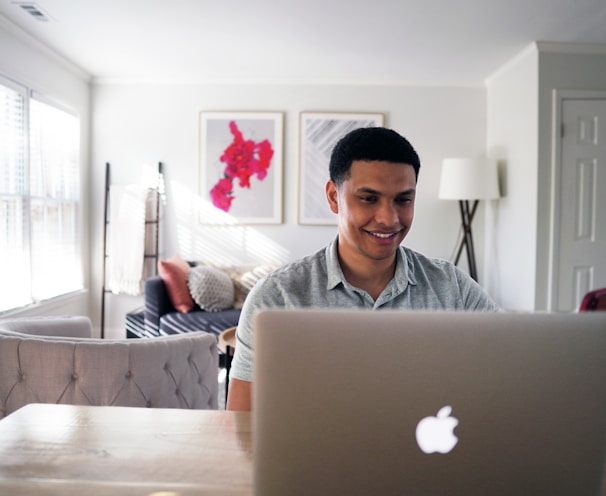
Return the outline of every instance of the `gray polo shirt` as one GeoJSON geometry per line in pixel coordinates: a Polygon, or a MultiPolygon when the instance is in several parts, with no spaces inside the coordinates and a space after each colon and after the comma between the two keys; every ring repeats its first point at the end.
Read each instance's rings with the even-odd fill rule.
{"type": "Polygon", "coordinates": [[[471,277],[451,263],[443,260],[432,259],[402,246],[397,250],[395,276],[387,285],[376,301],[365,291],[354,287],[346,281],[338,262],[337,247],[337,237],[326,248],[300,260],[279,268],[255,284],[245,301],[238,325],[236,350],[229,377],[252,382],[253,340],[252,322],[255,314],[262,309],[270,308],[333,307],[346,308],[424,310],[464,311],[498,311],[499,307],[471,277]]]}

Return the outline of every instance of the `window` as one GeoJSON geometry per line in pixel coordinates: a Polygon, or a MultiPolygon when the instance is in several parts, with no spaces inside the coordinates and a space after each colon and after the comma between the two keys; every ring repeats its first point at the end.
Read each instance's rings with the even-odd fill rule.
{"type": "Polygon", "coordinates": [[[2,282],[0,286],[0,311],[23,306],[81,289],[83,285],[81,258],[79,151],[79,121],[78,117],[50,103],[38,95],[10,81],[0,78],[0,269],[2,282]]]}

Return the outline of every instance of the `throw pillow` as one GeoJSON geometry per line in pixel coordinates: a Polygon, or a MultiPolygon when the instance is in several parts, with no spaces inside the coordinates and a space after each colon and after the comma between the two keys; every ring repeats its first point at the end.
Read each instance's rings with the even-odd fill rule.
{"type": "Polygon", "coordinates": [[[188,278],[188,285],[191,295],[196,303],[204,310],[212,312],[225,310],[233,307],[234,297],[234,284],[230,277],[224,272],[218,269],[208,266],[197,266],[190,270],[188,278]]]}
{"type": "Polygon", "coordinates": [[[178,254],[168,259],[158,261],[158,272],[166,286],[169,298],[176,310],[182,313],[188,313],[194,306],[194,302],[189,291],[187,283],[187,279],[190,268],[188,264],[178,254]]]}

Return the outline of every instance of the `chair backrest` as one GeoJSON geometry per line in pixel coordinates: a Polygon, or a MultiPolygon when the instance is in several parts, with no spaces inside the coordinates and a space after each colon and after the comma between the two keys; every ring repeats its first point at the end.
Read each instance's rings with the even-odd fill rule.
{"type": "Polygon", "coordinates": [[[65,337],[88,338],[92,338],[92,324],[89,318],[84,316],[40,316],[36,317],[0,319],[0,330],[6,330],[31,335],[65,337]]]}
{"type": "Polygon", "coordinates": [[[54,403],[84,405],[203,409],[218,409],[218,361],[217,340],[215,336],[201,332],[147,339],[116,340],[30,335],[3,328],[0,320],[0,418],[29,403],[54,403]]]}
{"type": "Polygon", "coordinates": [[[606,311],[606,288],[601,288],[590,291],[586,294],[580,304],[579,311],[606,311]]]}

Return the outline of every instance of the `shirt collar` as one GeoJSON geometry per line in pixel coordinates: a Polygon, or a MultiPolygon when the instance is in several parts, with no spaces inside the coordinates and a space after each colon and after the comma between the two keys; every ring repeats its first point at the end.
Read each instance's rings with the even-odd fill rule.
{"type": "Polygon", "coordinates": [[[339,263],[338,254],[338,236],[336,236],[330,244],[326,247],[325,251],[327,270],[327,290],[333,289],[340,284],[345,284],[346,281],[343,274],[339,263]]]}
{"type": "MultiPolygon", "coordinates": [[[[408,284],[416,285],[417,281],[413,271],[413,267],[409,262],[404,248],[401,245],[396,252],[396,267],[394,279],[389,283],[394,285],[398,294],[404,291],[408,284]]],[[[327,246],[325,250],[327,270],[327,289],[333,289],[340,284],[346,284],[346,280],[339,263],[338,254],[338,236],[336,236],[331,243],[327,246]]]]}
{"type": "Polygon", "coordinates": [[[416,285],[417,281],[414,273],[412,264],[409,261],[404,247],[400,246],[396,253],[396,266],[395,275],[393,281],[395,287],[398,294],[404,291],[408,285],[416,285]]]}

